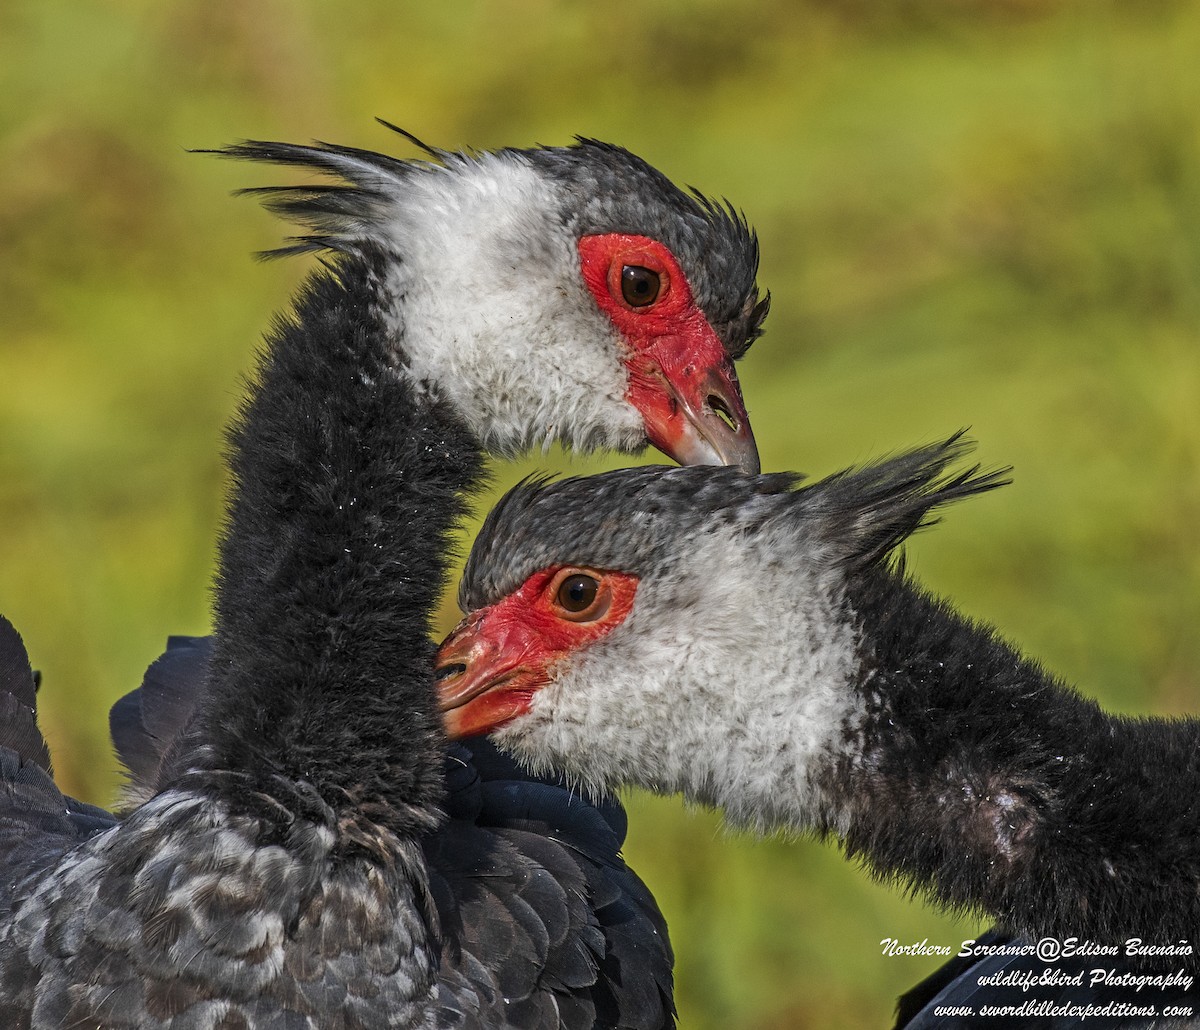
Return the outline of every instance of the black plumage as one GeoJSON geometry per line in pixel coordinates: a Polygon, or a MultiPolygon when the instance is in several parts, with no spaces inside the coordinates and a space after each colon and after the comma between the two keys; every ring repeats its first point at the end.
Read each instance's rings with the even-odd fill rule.
{"type": "Polygon", "coordinates": [[[180,756],[178,745],[202,693],[212,646],[212,637],[173,636],[169,638],[166,650],[146,671],[140,686],[115,702],[109,713],[110,734],[118,756],[129,776],[123,795],[126,806],[131,807],[148,799],[182,770],[171,767],[172,760],[180,756]]]}
{"type": "MultiPolygon", "coordinates": [[[[552,839],[486,805],[475,823],[493,863],[473,869],[452,843],[461,819],[438,838],[446,804],[445,741],[432,691],[430,617],[443,582],[451,533],[482,474],[482,444],[449,401],[407,374],[402,329],[382,289],[394,256],[361,239],[305,283],[292,316],[278,321],[268,338],[250,394],[229,434],[233,490],[220,551],[213,647],[196,710],[157,771],[155,795],[117,822],[61,799],[38,753],[27,684],[11,693],[21,732],[5,759],[10,824],[27,832],[10,835],[10,876],[0,894],[0,1024],[7,1026],[230,1027],[521,1026],[531,1017],[563,1026],[670,1026],[670,950],[653,902],[619,860],[615,836],[596,853],[552,839]],[[621,958],[622,933],[642,952],[633,966],[621,958]],[[512,890],[488,900],[499,869],[512,890]]],[[[159,760],[146,750],[132,763],[148,776],[159,760]]],[[[531,809],[535,821],[555,807],[543,792],[531,809]]],[[[29,667],[15,660],[21,685],[29,667]]]]}
{"type": "Polygon", "coordinates": [[[459,787],[450,794],[450,822],[423,840],[442,929],[444,972],[483,966],[494,983],[509,1003],[502,1007],[510,1024],[521,1027],[672,1026],[671,954],[664,922],[648,890],[619,857],[625,834],[624,814],[617,803],[590,804],[561,782],[534,779],[479,737],[452,751],[449,762],[458,766],[459,787]],[[472,783],[461,785],[463,774],[473,774],[472,783]]]}
{"type": "Polygon", "coordinates": [[[37,682],[20,636],[11,624],[0,616],[0,747],[16,753],[24,762],[32,762],[45,770],[50,771],[50,756],[36,724],[36,698],[37,682]]]}
{"type": "MultiPolygon", "coordinates": [[[[445,764],[447,822],[420,838],[428,868],[440,937],[439,998],[445,1024],[467,1028],[499,1026],[626,1027],[647,1030],[672,1025],[672,956],[665,922],[651,895],[620,855],[626,832],[625,813],[615,798],[591,803],[560,780],[532,777],[483,737],[453,745],[445,764]]],[[[176,744],[202,694],[213,642],[211,637],[172,637],[164,654],[149,667],[140,686],[117,701],[110,712],[110,728],[118,756],[129,772],[128,797],[149,797],[179,772],[171,765],[182,757],[176,744]]]]}
{"type": "Polygon", "coordinates": [[[1138,718],[1109,714],[1005,643],[992,629],[969,620],[902,577],[877,569],[851,583],[846,603],[863,629],[859,680],[868,715],[857,736],[862,762],[838,771],[839,794],[852,821],[843,843],[848,853],[923,891],[950,908],[982,908],[1020,934],[1112,942],[1149,934],[1161,943],[1191,938],[1200,922],[1200,809],[1190,785],[1200,784],[1200,726],[1195,719],[1138,718]]]}
{"type": "Polygon", "coordinates": [[[0,998],[0,1023],[51,1027],[95,1022],[103,1026],[234,1025],[258,1026],[419,1024],[436,991],[436,921],[418,835],[438,822],[443,747],[428,689],[427,619],[443,570],[445,538],[481,468],[478,448],[449,412],[418,401],[390,366],[385,335],[372,317],[368,255],[311,278],[292,319],[278,324],[262,361],[257,383],[231,436],[235,490],[222,549],[215,652],[183,771],[160,793],[121,822],[66,850],[47,841],[8,900],[13,915],[0,923],[0,978],[15,987],[0,998]],[[397,585],[412,603],[396,604],[397,585]]]}
{"type": "MultiPolygon", "coordinates": [[[[49,752],[36,721],[36,675],[31,668],[22,639],[11,623],[0,615],[0,787],[4,792],[0,815],[0,864],[10,877],[41,852],[43,833],[81,840],[112,823],[110,814],[62,795],[53,782],[49,752]]],[[[0,922],[11,912],[12,897],[0,891],[0,922]]]]}

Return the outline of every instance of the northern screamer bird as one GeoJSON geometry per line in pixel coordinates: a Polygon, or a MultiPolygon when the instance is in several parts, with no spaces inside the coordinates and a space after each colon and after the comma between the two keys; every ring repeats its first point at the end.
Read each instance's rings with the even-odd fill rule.
{"type": "MultiPolygon", "coordinates": [[[[485,451],[508,455],[556,440],[576,449],[638,450],[649,441],[683,462],[735,462],[753,473],[759,463],[732,364],[757,334],[768,305],[756,288],[757,240],[734,210],[682,192],[646,163],[617,146],[582,139],[574,146],[463,155],[425,148],[429,161],[404,161],[342,146],[244,142],[221,152],[231,157],[319,170],[338,182],[250,191],[308,230],[282,251],[331,254],[269,334],[250,393],[230,431],[231,496],[219,556],[213,641],[195,710],[163,756],[152,796],[117,822],[60,796],[49,775],[35,722],[24,649],[10,640],[6,682],[25,729],[1,753],[7,797],[0,827],[0,1023],[6,1026],[281,1028],[670,1026],[670,949],[653,901],[619,859],[620,812],[568,815],[569,796],[527,801],[530,831],[520,838],[520,805],[476,818],[489,801],[443,772],[447,749],[433,688],[430,622],[445,572],[450,535],[482,477],[485,451]],[[590,834],[587,852],[572,856],[572,840],[590,834]],[[507,884],[504,900],[485,897],[497,883],[507,884]],[[563,808],[548,834],[546,812],[563,808]]],[[[503,785],[521,777],[494,769],[485,776],[503,785]]]]}
{"type": "MultiPolygon", "coordinates": [[[[645,468],[518,486],[491,512],[471,551],[459,592],[466,618],[439,649],[441,703],[451,736],[485,733],[534,772],[557,772],[596,798],[629,784],[721,809],[731,823],[763,832],[809,830],[834,839],[876,875],[951,909],[986,912],[1002,924],[973,957],[987,963],[956,962],[905,997],[900,1018],[915,1027],[978,1025],[934,1018],[932,999],[1023,1002],[1022,988],[1009,981],[990,996],[978,976],[1077,972],[1097,966],[1096,955],[1044,963],[1030,946],[1045,936],[1120,947],[1100,962],[1120,975],[1104,984],[1058,984],[1065,1002],[1108,1000],[1146,1004],[1148,997],[1119,976],[1180,976],[1157,990],[1153,1000],[1191,1004],[1187,979],[1198,972],[1191,942],[1200,923],[1200,721],[1112,716],[916,583],[890,554],[947,503],[1000,486],[1003,473],[951,469],[966,447],[958,437],[798,489],[791,475],[745,476],[723,470],[645,468]],[[1165,952],[1125,952],[1130,939],[1165,952]]],[[[1030,1018],[1019,1026],[1077,1026],[1076,1017],[1030,1018]]],[[[1168,1018],[1153,1026],[1193,1025],[1168,1018]]]]}

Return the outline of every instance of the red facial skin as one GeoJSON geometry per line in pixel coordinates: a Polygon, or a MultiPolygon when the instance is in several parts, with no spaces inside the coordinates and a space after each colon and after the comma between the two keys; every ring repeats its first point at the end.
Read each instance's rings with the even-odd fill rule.
{"type": "Polygon", "coordinates": [[[642,415],[649,442],[682,464],[737,464],[752,474],[759,472],[758,454],[733,363],[707,318],[694,301],[689,284],[670,250],[659,241],[636,235],[606,234],[582,237],[578,244],[584,281],[601,310],[610,318],[628,347],[624,360],[630,377],[626,397],[642,415]],[[659,290],[653,302],[635,306],[626,300],[622,291],[622,270],[627,267],[644,268],[658,274],[659,290]]]}
{"type": "Polygon", "coordinates": [[[549,683],[555,663],[608,634],[627,617],[632,607],[639,577],[630,574],[579,567],[554,566],[533,574],[515,591],[497,603],[472,613],[448,636],[439,649],[436,664],[438,671],[464,667],[442,678],[438,684],[439,699],[447,734],[454,739],[492,732],[527,711],[534,693],[549,683]],[[578,574],[591,577],[599,583],[595,602],[584,612],[570,612],[559,603],[559,592],[563,582],[578,574]]]}

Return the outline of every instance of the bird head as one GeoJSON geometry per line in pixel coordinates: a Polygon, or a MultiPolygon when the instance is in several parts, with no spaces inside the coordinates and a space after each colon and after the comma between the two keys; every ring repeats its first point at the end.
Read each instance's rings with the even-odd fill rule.
{"type": "Polygon", "coordinates": [[[439,690],[445,723],[452,737],[488,733],[535,769],[567,773],[598,793],[631,783],[666,792],[682,790],[697,801],[726,804],[718,783],[738,749],[788,738],[803,752],[821,748],[849,715],[858,668],[858,629],[846,598],[850,581],[886,565],[888,555],[942,504],[999,485],[998,473],[946,472],[965,447],[958,438],[797,489],[794,475],[742,476],[732,469],[632,468],[592,477],[520,484],[491,512],[471,552],[459,594],[465,618],[438,651],[439,690]]]}
{"type": "Polygon", "coordinates": [[[273,254],[324,250],[351,256],[369,255],[368,265],[343,263],[343,274],[369,274],[377,281],[378,311],[393,337],[397,366],[419,386],[451,404],[489,450],[508,455],[557,442],[582,452],[602,447],[634,453],[650,443],[683,464],[730,464],[757,473],[758,453],[733,363],[760,332],[770,299],[757,293],[757,238],[734,208],[679,189],[647,163],[620,147],[581,138],[574,146],[464,154],[424,147],[427,160],[400,160],[376,153],[328,144],[238,143],[220,152],[226,156],[307,167],[337,178],[336,183],[253,189],[271,209],[310,230],[273,254]]]}

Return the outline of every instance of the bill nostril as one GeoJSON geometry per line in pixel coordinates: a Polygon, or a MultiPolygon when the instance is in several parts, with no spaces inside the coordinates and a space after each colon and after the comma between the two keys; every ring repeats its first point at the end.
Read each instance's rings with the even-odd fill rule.
{"type": "Polygon", "coordinates": [[[709,395],[707,399],[707,404],[712,411],[731,431],[736,433],[740,430],[740,426],[736,418],[729,410],[725,402],[721,397],[714,395],[709,395]]]}

